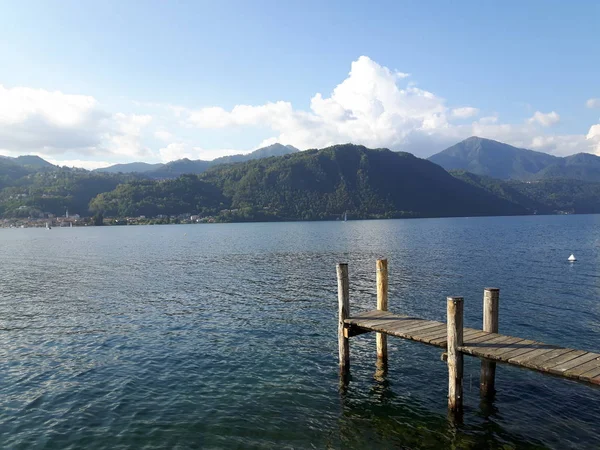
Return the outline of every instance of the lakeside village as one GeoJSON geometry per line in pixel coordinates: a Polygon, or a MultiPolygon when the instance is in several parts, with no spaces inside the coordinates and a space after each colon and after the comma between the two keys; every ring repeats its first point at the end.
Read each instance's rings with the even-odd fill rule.
{"type": "MultiPolygon", "coordinates": [[[[136,217],[115,218],[105,217],[98,215],[86,217],[82,217],[78,214],[69,214],[68,209],[64,216],[56,216],[50,213],[41,214],[40,217],[14,218],[0,219],[0,228],[58,228],[88,226],[114,225],[142,225],[175,224],[214,223],[219,221],[215,217],[209,216],[205,217],[198,215],[181,214],[176,216],[162,215],[158,215],[155,217],[147,217],[143,215],[136,217]]],[[[226,210],[230,213],[234,213],[236,210],[226,210]]]]}

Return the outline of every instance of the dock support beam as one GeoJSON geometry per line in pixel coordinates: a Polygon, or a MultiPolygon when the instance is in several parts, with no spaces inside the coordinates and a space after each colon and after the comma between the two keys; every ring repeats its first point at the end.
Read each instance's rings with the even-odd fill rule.
{"type": "MultiPolygon", "coordinates": [[[[483,302],[483,331],[494,333],[498,333],[499,329],[499,288],[485,288],[483,302]]],[[[495,392],[495,380],[496,364],[495,362],[483,359],[481,363],[480,390],[480,396],[484,399],[493,399],[495,392]]]]}
{"type": "Polygon", "coordinates": [[[349,372],[350,362],[350,355],[349,338],[348,329],[344,321],[350,316],[349,297],[349,286],[348,265],[344,263],[338,263],[337,268],[338,294],[339,314],[338,337],[340,374],[343,380],[346,380],[349,372]]]}
{"type": "MultiPolygon", "coordinates": [[[[382,311],[388,311],[388,264],[387,259],[379,259],[376,263],[377,296],[377,310],[382,311]]],[[[387,364],[388,355],[387,340],[387,335],[380,333],[376,333],[377,358],[382,362],[384,366],[387,364]]]]}
{"type": "Polygon", "coordinates": [[[447,360],[449,375],[448,408],[451,413],[462,413],[463,407],[463,354],[458,350],[463,344],[463,297],[447,297],[447,360]]]}

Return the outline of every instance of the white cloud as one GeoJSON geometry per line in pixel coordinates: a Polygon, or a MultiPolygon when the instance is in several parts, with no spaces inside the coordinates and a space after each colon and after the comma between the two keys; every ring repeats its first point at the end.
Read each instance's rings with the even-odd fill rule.
{"type": "Polygon", "coordinates": [[[130,157],[148,157],[153,155],[150,149],[142,144],[141,139],[142,130],[149,125],[152,120],[152,116],[148,115],[142,115],[117,113],[114,117],[114,129],[111,134],[107,136],[107,148],[110,153],[121,156],[130,157]]]}
{"type": "Polygon", "coordinates": [[[7,88],[0,84],[0,146],[14,152],[24,152],[43,149],[47,153],[61,153],[66,150],[79,149],[92,152],[101,144],[103,132],[108,130],[108,122],[110,115],[102,111],[93,97],[80,95],[70,95],[57,91],[53,92],[23,87],[7,88]]]}
{"type": "Polygon", "coordinates": [[[586,138],[590,143],[593,148],[593,152],[600,156],[600,123],[592,126],[587,134],[586,138]]]}
{"type": "Polygon", "coordinates": [[[284,142],[302,149],[322,147],[338,143],[352,142],[372,147],[384,147],[412,152],[419,156],[428,156],[472,135],[495,139],[526,148],[533,148],[558,154],[566,154],[581,151],[591,151],[590,142],[582,135],[555,136],[543,134],[538,127],[548,128],[561,120],[557,112],[542,113],[538,111],[523,123],[511,124],[501,123],[497,114],[485,116],[470,124],[462,124],[454,122],[479,115],[479,109],[471,106],[450,108],[442,97],[411,84],[400,85],[404,77],[378,64],[367,57],[363,56],[352,63],[350,73],[328,96],[318,93],[312,97],[309,111],[295,110],[291,103],[283,101],[261,105],[239,105],[229,110],[218,107],[210,107],[197,110],[179,110],[180,117],[187,123],[202,128],[228,128],[242,126],[253,126],[271,129],[275,133],[260,144],[284,142]]]}
{"type": "Polygon", "coordinates": [[[534,124],[536,123],[542,126],[547,127],[557,124],[560,120],[560,116],[554,111],[547,113],[543,113],[537,110],[532,117],[528,119],[528,122],[534,124]]]}
{"type": "Polygon", "coordinates": [[[149,150],[141,144],[141,132],[152,120],[152,116],[118,113],[112,114],[102,110],[96,99],[90,96],[67,94],[57,91],[50,92],[45,90],[22,87],[6,88],[0,84],[0,146],[12,154],[34,153],[39,152],[49,156],[76,152],[82,156],[98,155],[139,156],[149,156],[149,150]]]}
{"type": "Polygon", "coordinates": [[[594,108],[600,108],[600,98],[591,98],[586,101],[586,106],[591,109],[594,108]]]}
{"type": "Polygon", "coordinates": [[[334,89],[329,98],[317,93],[311,100],[310,112],[294,110],[291,103],[282,101],[258,106],[238,105],[229,111],[219,107],[210,107],[188,112],[187,123],[203,128],[218,128],[238,126],[260,126],[267,127],[279,133],[277,141],[290,143],[300,148],[321,147],[341,142],[354,142],[372,146],[385,145],[394,148],[400,146],[406,137],[415,130],[429,131],[448,125],[447,110],[443,100],[432,93],[413,86],[401,88],[396,84],[407,75],[395,72],[379,65],[367,57],[363,56],[352,64],[349,76],[334,89]]]}
{"type": "Polygon", "coordinates": [[[173,137],[171,133],[165,130],[159,130],[154,132],[154,137],[164,142],[168,142],[173,139],[171,138],[173,137]]]}
{"type": "Polygon", "coordinates": [[[461,107],[459,108],[454,108],[451,112],[452,117],[454,117],[460,119],[470,118],[479,114],[479,110],[478,108],[470,107],[461,107]]]}
{"type": "MultiPolygon", "coordinates": [[[[261,141],[260,146],[279,142],[305,149],[349,142],[412,152],[419,156],[428,156],[472,135],[500,140],[517,146],[561,154],[583,151],[600,151],[598,132],[594,125],[587,134],[555,135],[550,127],[560,122],[560,115],[555,111],[544,113],[539,111],[514,123],[503,123],[497,114],[470,106],[449,105],[443,97],[408,81],[409,74],[382,66],[364,55],[352,62],[348,75],[328,93],[315,93],[310,100],[309,108],[305,110],[296,109],[290,102],[282,100],[256,105],[237,105],[229,110],[217,105],[193,109],[175,105],[135,102],[136,114],[107,112],[94,97],[19,87],[7,88],[0,85],[0,148],[10,155],[39,152],[56,159],[122,162],[126,160],[169,161],[186,157],[192,159],[212,159],[219,156],[245,152],[230,149],[230,136],[250,135],[257,141],[244,143],[247,150],[261,141]],[[209,150],[199,146],[200,142],[210,142],[214,149],[209,150]]],[[[587,104],[595,107],[597,99],[589,99],[587,104]]]]}

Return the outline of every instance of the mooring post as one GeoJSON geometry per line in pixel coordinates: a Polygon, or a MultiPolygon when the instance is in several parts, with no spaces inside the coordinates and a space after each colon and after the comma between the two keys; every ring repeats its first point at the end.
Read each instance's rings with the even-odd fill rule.
{"type": "Polygon", "coordinates": [[[344,263],[339,263],[337,267],[338,293],[339,315],[338,335],[339,353],[340,374],[345,378],[348,374],[350,362],[349,351],[350,353],[348,330],[344,321],[350,316],[349,299],[349,286],[348,265],[344,263]]]}
{"type": "Polygon", "coordinates": [[[447,297],[447,360],[449,375],[448,407],[450,412],[461,413],[463,406],[463,354],[458,350],[463,344],[463,297],[447,297]]]}
{"type": "MultiPolygon", "coordinates": [[[[382,311],[388,311],[388,264],[387,259],[379,259],[376,263],[377,296],[377,310],[382,311]]],[[[376,333],[377,358],[383,362],[384,364],[387,363],[388,354],[387,343],[387,335],[380,333],[376,333]]]]}
{"type": "MultiPolygon", "coordinates": [[[[494,333],[498,333],[499,329],[499,288],[485,288],[483,300],[483,331],[494,333]]],[[[493,398],[495,393],[495,380],[496,364],[495,362],[483,359],[481,363],[480,390],[481,397],[489,399],[493,398]]]]}

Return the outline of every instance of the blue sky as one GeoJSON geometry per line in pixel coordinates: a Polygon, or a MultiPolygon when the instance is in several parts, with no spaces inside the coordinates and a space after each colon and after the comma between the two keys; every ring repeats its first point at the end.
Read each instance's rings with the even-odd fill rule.
{"type": "Polygon", "coordinates": [[[425,157],[473,134],[560,155],[583,151],[600,152],[600,39],[596,33],[600,17],[600,2],[591,1],[419,2],[222,1],[218,2],[108,1],[7,1],[0,4],[0,153],[7,155],[35,153],[61,163],[92,167],[115,162],[162,161],[184,157],[210,159],[225,154],[246,152],[274,141],[309,149],[344,142],[403,150],[425,157]]]}

